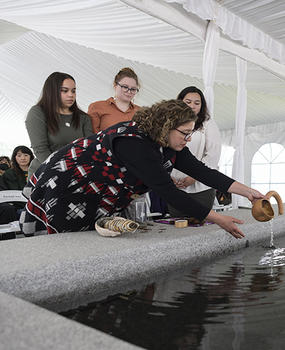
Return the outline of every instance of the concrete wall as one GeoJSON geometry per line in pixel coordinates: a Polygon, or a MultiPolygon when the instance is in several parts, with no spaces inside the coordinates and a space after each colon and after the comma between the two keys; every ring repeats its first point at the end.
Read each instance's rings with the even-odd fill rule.
{"type": "MultiPolygon", "coordinates": [[[[192,227],[180,229],[164,224],[155,224],[147,230],[112,238],[101,237],[95,232],[79,232],[19,239],[0,242],[1,267],[0,272],[0,339],[0,349],[73,349],[130,349],[135,347],[100,332],[66,319],[50,311],[63,311],[104,298],[113,294],[142,286],[171,271],[181,268],[190,263],[200,264],[217,257],[245,247],[263,239],[270,243],[270,223],[261,223],[254,220],[249,209],[240,209],[224,213],[242,219],[246,222],[241,227],[247,238],[237,240],[214,224],[201,227],[192,227]]],[[[279,216],[272,221],[275,237],[285,234],[285,216],[279,216]]]]}

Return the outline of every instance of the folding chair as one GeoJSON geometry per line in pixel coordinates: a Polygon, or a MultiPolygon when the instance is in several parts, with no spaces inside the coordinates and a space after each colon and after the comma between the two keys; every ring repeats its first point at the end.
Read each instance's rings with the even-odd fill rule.
{"type": "MultiPolygon", "coordinates": [[[[27,202],[27,199],[22,195],[22,191],[20,190],[2,190],[4,191],[0,191],[0,203],[22,202],[23,203],[27,202]]],[[[4,240],[9,239],[16,238],[16,232],[20,231],[19,221],[13,221],[7,224],[0,224],[0,240],[4,240]]]]}

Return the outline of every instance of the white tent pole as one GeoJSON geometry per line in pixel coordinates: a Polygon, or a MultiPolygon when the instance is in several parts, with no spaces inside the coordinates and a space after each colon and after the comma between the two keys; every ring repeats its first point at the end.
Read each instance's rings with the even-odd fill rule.
{"type": "MultiPolygon", "coordinates": [[[[232,177],[238,181],[244,183],[244,153],[245,131],[245,127],[247,107],[247,91],[246,87],[247,69],[247,63],[244,59],[236,58],[237,76],[238,85],[237,88],[236,112],[235,127],[235,144],[236,144],[234,156],[233,165],[232,177]]],[[[242,197],[233,194],[232,205],[235,210],[240,205],[242,205],[243,201],[242,197]]]]}
{"type": "Polygon", "coordinates": [[[216,70],[219,52],[219,44],[220,34],[219,29],[216,24],[211,20],[208,25],[206,35],[206,39],[203,56],[203,64],[202,68],[203,76],[204,87],[205,87],[204,93],[207,104],[208,110],[212,119],[214,116],[214,93],[213,86],[214,86],[216,70]]]}

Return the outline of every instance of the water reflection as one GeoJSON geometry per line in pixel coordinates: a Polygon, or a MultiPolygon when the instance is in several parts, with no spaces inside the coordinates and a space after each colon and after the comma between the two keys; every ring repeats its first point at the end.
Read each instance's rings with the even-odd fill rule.
{"type": "Polygon", "coordinates": [[[261,247],[255,248],[248,248],[239,253],[206,266],[198,267],[190,267],[185,271],[164,277],[157,281],[144,287],[139,291],[132,291],[126,294],[119,294],[81,308],[63,314],[68,317],[147,349],[190,349],[216,350],[231,349],[240,350],[257,348],[259,350],[282,349],[285,338],[284,324],[285,319],[284,286],[284,266],[259,265],[261,257],[269,253],[267,249],[261,247]]]}

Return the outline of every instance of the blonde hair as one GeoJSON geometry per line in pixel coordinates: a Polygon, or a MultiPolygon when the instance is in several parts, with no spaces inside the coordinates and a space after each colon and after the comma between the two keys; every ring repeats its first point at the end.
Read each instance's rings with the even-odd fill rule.
{"type": "Polygon", "coordinates": [[[154,141],[160,144],[161,146],[166,147],[168,146],[168,137],[170,130],[175,129],[184,124],[193,121],[194,123],[197,119],[197,117],[189,106],[187,106],[184,102],[180,100],[173,100],[164,100],[149,107],[143,107],[136,112],[132,120],[135,121],[138,126],[138,129],[142,131],[150,137],[154,141]]]}

